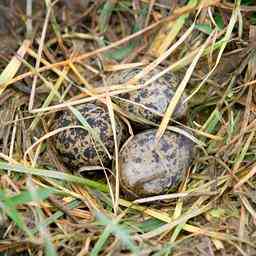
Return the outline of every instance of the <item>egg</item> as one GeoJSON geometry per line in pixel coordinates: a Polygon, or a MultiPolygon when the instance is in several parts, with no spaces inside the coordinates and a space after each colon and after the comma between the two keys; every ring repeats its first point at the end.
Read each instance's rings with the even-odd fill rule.
{"type": "Polygon", "coordinates": [[[120,180],[124,189],[132,195],[136,197],[162,194],[169,190],[174,190],[180,183],[184,179],[186,171],[189,167],[193,159],[193,153],[194,143],[187,137],[183,135],[169,131],[166,131],[160,139],[158,143],[156,143],[155,137],[157,130],[155,129],[150,129],[136,135],[125,143],[119,155],[120,175],[120,180]]]}
{"type": "MultiPolygon", "coordinates": [[[[176,88],[179,83],[177,76],[173,72],[168,72],[153,82],[141,88],[121,94],[117,97],[113,98],[115,101],[127,115],[131,114],[137,117],[145,119],[155,123],[159,123],[175,93],[176,88]]],[[[109,78],[109,84],[121,84],[126,83],[142,70],[142,68],[133,68],[135,69],[130,69],[116,73],[109,78]]],[[[187,96],[184,92],[174,111],[172,118],[178,120],[184,117],[186,114],[188,106],[185,100],[187,96]]],[[[154,76],[160,73],[162,70],[161,68],[157,67],[144,76],[137,82],[142,85],[154,76]]]]}
{"type": "MultiPolygon", "coordinates": [[[[103,106],[93,103],[86,103],[75,107],[80,112],[84,119],[89,125],[90,129],[86,129],[78,127],[67,129],[58,133],[54,137],[54,144],[60,156],[60,158],[66,165],[77,168],[85,166],[98,166],[102,164],[105,166],[110,164],[111,160],[108,154],[108,152],[112,158],[114,150],[114,136],[111,124],[111,122],[108,110],[103,106]],[[94,133],[89,132],[90,130],[94,133]]],[[[83,126],[80,122],[70,110],[65,110],[60,113],[55,121],[55,129],[71,126],[83,126]]],[[[120,145],[124,135],[125,127],[121,120],[115,115],[115,121],[118,145],[120,145]]]]}

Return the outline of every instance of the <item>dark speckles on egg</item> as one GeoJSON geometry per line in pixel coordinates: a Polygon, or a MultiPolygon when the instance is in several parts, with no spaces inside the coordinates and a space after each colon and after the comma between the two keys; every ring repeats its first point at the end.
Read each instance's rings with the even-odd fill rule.
{"type": "Polygon", "coordinates": [[[175,189],[185,175],[185,172],[191,164],[193,157],[193,143],[182,135],[168,131],[167,130],[161,138],[158,144],[155,144],[155,135],[157,130],[151,129],[136,135],[127,142],[120,153],[119,159],[120,169],[120,179],[124,189],[131,193],[136,197],[152,195],[164,193],[169,189],[175,189]],[[181,148],[178,141],[183,140],[184,144],[181,148]]]}
{"type": "MultiPolygon", "coordinates": [[[[98,156],[100,154],[103,165],[109,165],[110,160],[106,152],[100,143],[95,137],[92,141],[93,134],[91,134],[86,129],[78,128],[71,128],[58,133],[54,138],[55,146],[64,162],[69,166],[78,168],[84,166],[92,166],[100,165],[100,160],[98,156]]],[[[108,111],[102,106],[92,103],[86,103],[88,104],[83,104],[76,107],[80,112],[93,131],[101,141],[111,155],[114,153],[114,138],[108,111]]],[[[72,125],[82,125],[72,112],[67,110],[60,113],[57,118],[54,127],[55,129],[63,127],[63,124],[72,125]]],[[[125,128],[121,120],[115,116],[118,145],[124,140],[125,133],[124,130],[125,128]]]]}
{"type": "MultiPolygon", "coordinates": [[[[119,99],[116,100],[116,102],[125,112],[144,118],[153,122],[159,123],[161,121],[161,117],[165,112],[171,100],[174,95],[176,88],[179,82],[176,76],[172,73],[167,73],[153,82],[147,85],[146,87],[123,94],[119,95],[119,99]],[[123,100],[121,98],[129,100],[129,102],[123,100]],[[147,110],[152,108],[152,111],[147,110]],[[139,104],[133,104],[133,102],[137,103],[139,104]]],[[[109,84],[116,84],[125,83],[132,78],[143,69],[141,68],[135,68],[116,73],[109,78],[109,84]]],[[[186,97],[185,92],[182,96],[180,101],[177,105],[172,117],[174,119],[180,119],[186,115],[187,105],[184,101],[186,97]]],[[[157,67],[151,71],[138,81],[139,84],[145,84],[145,82],[162,71],[162,68],[157,67]]]]}
{"type": "Polygon", "coordinates": [[[167,88],[164,90],[163,91],[164,95],[168,98],[174,97],[172,96],[174,95],[173,91],[172,91],[167,88]]]}
{"type": "Polygon", "coordinates": [[[69,142],[67,142],[65,143],[64,144],[65,149],[69,149],[69,142]]]}
{"type": "Polygon", "coordinates": [[[77,155],[79,152],[78,148],[74,148],[74,153],[77,155]]]}
{"type": "Polygon", "coordinates": [[[171,143],[166,142],[168,141],[163,140],[163,142],[161,144],[161,150],[163,151],[167,151],[171,149],[172,147],[171,143]]]}
{"type": "Polygon", "coordinates": [[[170,156],[170,159],[174,159],[177,154],[177,150],[176,150],[172,152],[170,156]]]}
{"type": "Polygon", "coordinates": [[[141,163],[142,161],[143,160],[139,157],[135,157],[137,158],[134,158],[134,161],[137,163],[141,163]]]}
{"type": "Polygon", "coordinates": [[[142,137],[141,135],[141,139],[140,137],[137,142],[138,142],[138,145],[143,147],[143,145],[145,145],[150,139],[151,138],[142,137]]]}
{"type": "Polygon", "coordinates": [[[93,148],[86,148],[85,150],[84,148],[83,155],[86,159],[87,158],[92,159],[97,156],[96,150],[93,148]]]}
{"type": "Polygon", "coordinates": [[[158,162],[160,162],[160,156],[154,151],[152,151],[152,161],[153,163],[158,162]]]}
{"type": "Polygon", "coordinates": [[[75,129],[71,129],[70,134],[73,136],[75,136],[76,132],[75,133],[75,129]]]}

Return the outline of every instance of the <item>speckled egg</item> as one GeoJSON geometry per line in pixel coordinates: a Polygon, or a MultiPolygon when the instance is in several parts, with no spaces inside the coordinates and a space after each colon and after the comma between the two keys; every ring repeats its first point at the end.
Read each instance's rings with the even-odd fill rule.
{"type": "Polygon", "coordinates": [[[151,129],[136,135],[124,145],[119,157],[120,173],[120,180],[123,187],[130,194],[136,197],[142,196],[155,195],[163,193],[170,189],[171,191],[177,187],[184,177],[185,173],[192,161],[193,157],[193,149],[194,143],[189,139],[183,135],[168,131],[167,130],[156,145],[155,141],[156,129],[151,129]]]}
{"type": "MultiPolygon", "coordinates": [[[[89,125],[94,134],[85,129],[79,127],[75,128],[71,128],[58,133],[54,138],[55,146],[60,155],[61,160],[67,165],[72,167],[93,166],[97,166],[101,164],[100,159],[104,165],[108,165],[111,160],[108,155],[107,152],[112,156],[114,151],[114,137],[108,110],[101,106],[93,103],[87,103],[77,106],[76,108],[81,114],[89,125]],[[103,143],[107,151],[103,148],[102,143],[103,143]]],[[[76,117],[69,109],[60,113],[56,120],[55,129],[70,126],[82,125],[76,117]]],[[[115,118],[118,144],[120,144],[125,133],[125,128],[121,120],[116,116],[115,118]]]]}
{"type": "MultiPolygon", "coordinates": [[[[156,123],[159,123],[175,93],[176,88],[179,82],[177,76],[170,72],[162,76],[152,83],[143,88],[122,94],[114,98],[124,112],[129,113],[156,123]]],[[[119,84],[126,83],[142,70],[142,68],[135,68],[116,73],[109,78],[109,84],[119,84]]],[[[174,119],[180,119],[185,116],[187,109],[187,103],[184,102],[186,97],[184,93],[181,99],[177,105],[172,117],[174,119]]],[[[158,67],[151,71],[141,79],[139,80],[138,84],[143,84],[154,76],[160,73],[162,69],[158,67]]]]}

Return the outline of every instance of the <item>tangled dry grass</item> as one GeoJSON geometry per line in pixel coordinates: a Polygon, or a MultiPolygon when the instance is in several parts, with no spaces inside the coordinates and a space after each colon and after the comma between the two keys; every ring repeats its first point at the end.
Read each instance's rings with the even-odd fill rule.
{"type": "MultiPolygon", "coordinates": [[[[255,89],[256,77],[256,40],[255,1],[246,0],[229,1],[213,0],[165,1],[148,0],[138,1],[115,0],[77,1],[28,1],[6,1],[0,7],[2,13],[0,51],[1,58],[0,93],[0,255],[7,255],[213,255],[256,255],[256,150],[255,123],[256,97],[255,89]],[[142,86],[146,86],[167,72],[172,71],[178,74],[181,80],[158,128],[158,139],[167,129],[179,97],[186,91],[190,110],[182,127],[192,131],[197,151],[195,159],[177,192],[163,195],[131,200],[120,189],[118,170],[99,167],[93,174],[74,173],[60,162],[50,138],[61,130],[51,130],[56,112],[79,104],[97,99],[106,104],[110,113],[120,114],[132,133],[130,124],[134,117],[125,115],[111,99],[126,91],[138,89],[137,81],[159,65],[163,66],[163,71],[147,80],[142,86]],[[142,71],[125,84],[106,84],[107,78],[118,71],[135,67],[143,67],[142,71]]],[[[146,120],[137,120],[143,124],[146,120]]]]}

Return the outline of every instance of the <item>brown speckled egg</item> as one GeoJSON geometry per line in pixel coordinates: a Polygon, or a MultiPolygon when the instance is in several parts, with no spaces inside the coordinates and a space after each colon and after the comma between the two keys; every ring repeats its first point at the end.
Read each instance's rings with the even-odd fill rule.
{"type": "MultiPolygon", "coordinates": [[[[153,122],[158,123],[161,121],[161,116],[163,116],[169,104],[175,93],[175,90],[179,82],[177,78],[173,73],[169,72],[162,76],[152,83],[143,88],[122,94],[114,98],[118,104],[126,113],[130,113],[137,116],[137,117],[141,117],[153,122]]],[[[109,78],[109,84],[119,84],[126,83],[142,70],[142,68],[135,68],[116,73],[109,78]]],[[[187,103],[184,102],[185,98],[185,93],[177,105],[172,117],[174,119],[180,119],[185,116],[187,109],[187,103]]],[[[162,70],[161,68],[157,67],[139,80],[138,84],[143,84],[154,76],[160,73],[162,70]]]]}
{"type": "MultiPolygon", "coordinates": [[[[55,146],[60,155],[61,160],[67,165],[72,167],[93,166],[101,165],[100,158],[104,166],[110,164],[110,159],[106,151],[98,140],[89,133],[86,129],[81,128],[71,128],[58,133],[54,138],[55,146]]],[[[108,110],[101,106],[91,103],[87,103],[77,106],[76,108],[81,114],[92,129],[95,134],[101,141],[107,149],[112,157],[114,150],[114,138],[108,110]]],[[[55,129],[63,127],[78,125],[82,125],[72,112],[69,109],[60,113],[56,120],[55,129]]],[[[123,139],[125,127],[120,119],[116,116],[115,116],[118,145],[123,139]]]]}
{"type": "Polygon", "coordinates": [[[193,142],[185,136],[172,132],[166,131],[157,144],[155,142],[156,129],[151,129],[136,135],[125,144],[119,156],[120,172],[120,177],[121,183],[125,190],[135,197],[161,194],[165,192],[169,189],[171,190],[175,189],[185,176],[185,173],[192,161],[193,157],[193,142]]]}

